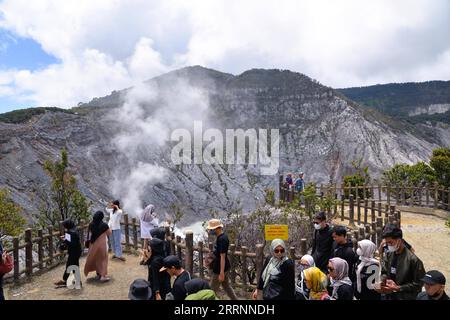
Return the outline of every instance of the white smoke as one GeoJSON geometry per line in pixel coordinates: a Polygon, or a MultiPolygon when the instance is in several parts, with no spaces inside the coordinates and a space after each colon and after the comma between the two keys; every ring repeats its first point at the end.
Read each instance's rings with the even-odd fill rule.
{"type": "MultiPolygon", "coordinates": [[[[169,171],[158,164],[163,162],[166,167],[174,166],[170,161],[163,161],[170,158],[170,149],[167,144],[169,140],[171,131],[177,128],[188,128],[193,126],[193,122],[202,119],[208,108],[208,97],[203,90],[190,85],[178,77],[169,88],[160,89],[155,82],[150,82],[139,84],[128,91],[124,103],[113,117],[109,116],[107,120],[117,124],[117,133],[112,139],[112,143],[121,162],[114,173],[110,190],[114,197],[120,199],[125,211],[131,216],[137,217],[145,204],[154,203],[154,199],[147,198],[146,193],[155,183],[163,183],[168,180],[169,171]]],[[[156,206],[156,212],[161,210],[156,206]]]]}

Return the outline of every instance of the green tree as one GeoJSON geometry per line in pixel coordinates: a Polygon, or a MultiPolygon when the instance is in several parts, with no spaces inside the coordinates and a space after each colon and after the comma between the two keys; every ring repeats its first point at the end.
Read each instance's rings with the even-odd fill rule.
{"type": "Polygon", "coordinates": [[[430,161],[430,166],[434,169],[437,182],[441,185],[447,188],[450,187],[450,147],[442,148],[434,149],[430,161]]]}
{"type": "Polygon", "coordinates": [[[10,198],[9,191],[5,189],[0,189],[0,235],[17,236],[23,231],[25,227],[26,221],[20,214],[22,213],[23,209],[19,206],[14,203],[10,198]]]}
{"type": "Polygon", "coordinates": [[[432,167],[423,162],[420,162],[414,165],[400,164],[394,165],[391,169],[387,170],[383,173],[382,179],[385,184],[393,186],[406,187],[412,186],[415,187],[419,187],[434,183],[436,180],[435,176],[435,172],[432,167]]]}
{"type": "Polygon", "coordinates": [[[69,169],[68,154],[66,150],[62,148],[61,153],[61,161],[54,161],[56,162],[46,161],[44,164],[45,171],[50,177],[52,181],[50,200],[46,202],[47,206],[41,209],[41,212],[38,218],[38,221],[41,226],[45,226],[49,225],[58,226],[59,222],[69,218],[79,223],[81,219],[87,220],[89,217],[89,207],[93,204],[86,199],[86,198],[77,188],[76,179],[69,169]]]}

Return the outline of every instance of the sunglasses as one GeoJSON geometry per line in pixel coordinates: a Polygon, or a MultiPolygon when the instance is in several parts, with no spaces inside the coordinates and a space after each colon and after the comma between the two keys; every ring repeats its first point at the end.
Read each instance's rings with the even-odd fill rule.
{"type": "Polygon", "coordinates": [[[275,248],[274,253],[278,254],[279,253],[283,253],[286,251],[283,249],[276,249],[275,248]]]}

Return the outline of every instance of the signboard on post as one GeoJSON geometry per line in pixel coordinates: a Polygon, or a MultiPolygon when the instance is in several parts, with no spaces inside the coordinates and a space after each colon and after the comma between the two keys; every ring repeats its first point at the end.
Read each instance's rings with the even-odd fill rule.
{"type": "Polygon", "coordinates": [[[267,241],[271,241],[275,239],[281,239],[285,241],[289,240],[288,239],[288,225],[265,225],[265,240],[267,241]]]}

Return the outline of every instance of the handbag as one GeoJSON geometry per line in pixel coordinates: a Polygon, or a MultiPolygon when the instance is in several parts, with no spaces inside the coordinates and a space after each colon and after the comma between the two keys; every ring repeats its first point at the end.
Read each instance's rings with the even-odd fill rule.
{"type": "Polygon", "coordinates": [[[269,276],[269,280],[266,286],[264,287],[263,292],[263,299],[266,300],[276,300],[282,298],[280,297],[283,291],[283,287],[282,283],[281,274],[279,267],[277,267],[275,272],[271,273],[269,276]]]}
{"type": "Polygon", "coordinates": [[[0,264],[0,275],[3,275],[8,273],[13,270],[13,258],[12,256],[8,254],[4,254],[2,258],[2,260],[0,264]]]}

